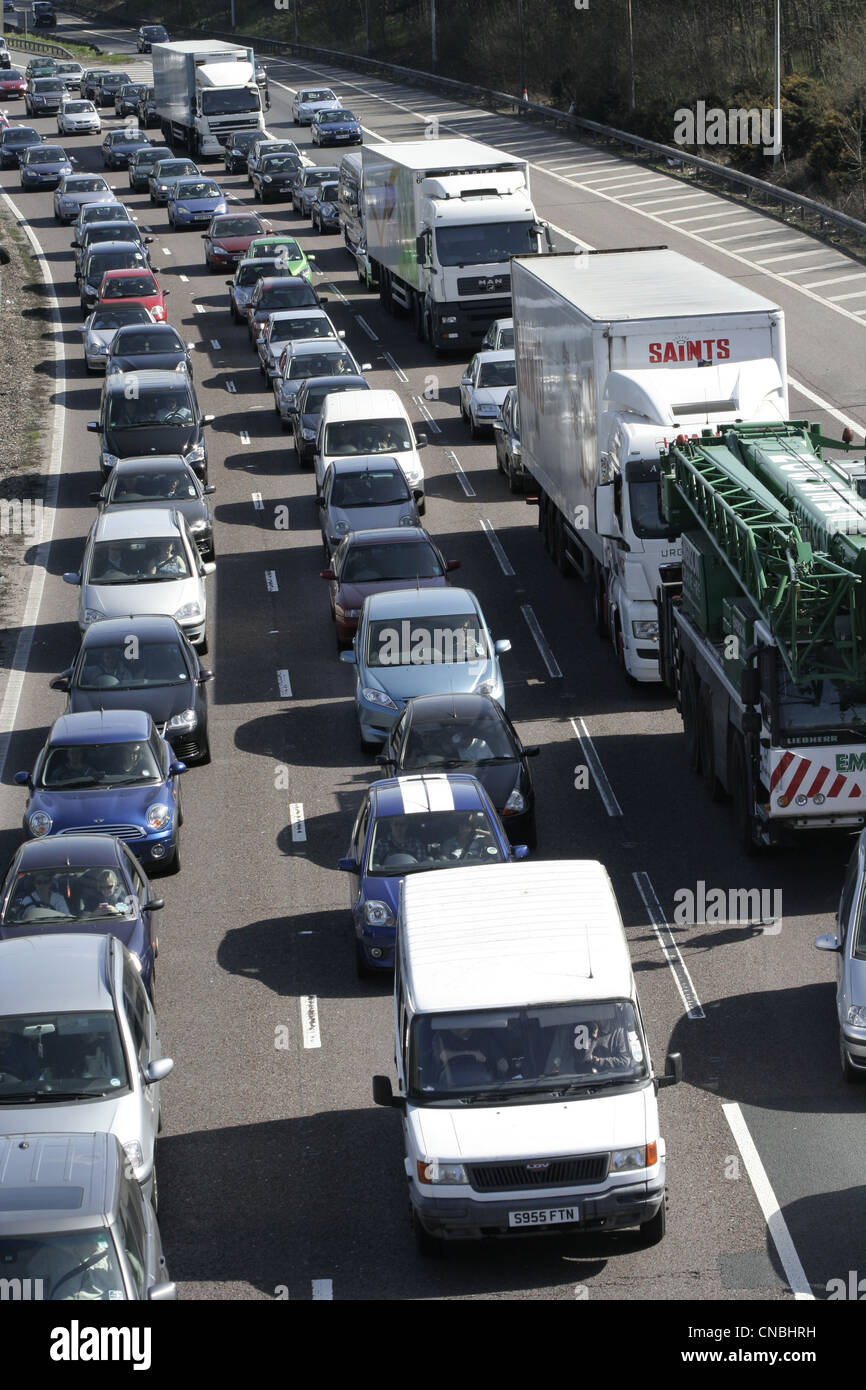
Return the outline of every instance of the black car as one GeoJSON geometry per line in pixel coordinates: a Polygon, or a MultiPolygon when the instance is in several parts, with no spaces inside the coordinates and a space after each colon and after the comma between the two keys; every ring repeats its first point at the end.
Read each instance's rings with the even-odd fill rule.
{"type": "Polygon", "coordinates": [[[312,199],[310,206],[311,219],[313,228],[321,234],[339,231],[340,223],[338,200],[338,184],[335,182],[322,184],[312,199]]]}
{"type": "Polygon", "coordinates": [[[252,173],[251,178],[254,196],[263,202],[291,198],[294,181],[301,164],[300,157],[287,153],[278,153],[264,156],[252,173]]]}
{"type": "Polygon", "coordinates": [[[113,105],[117,90],[121,87],[130,84],[132,80],[129,74],[125,72],[106,71],[97,80],[94,101],[97,106],[113,105]]]}
{"type": "Polygon", "coordinates": [[[87,253],[92,247],[109,242],[128,242],[136,245],[143,251],[148,264],[151,256],[144,248],[155,240],[152,235],[145,235],[148,229],[137,223],[128,222],[92,221],[86,224],[81,234],[81,239],[73,242],[75,253],[75,270],[79,271],[84,262],[87,253]]]}
{"type": "Polygon", "coordinates": [[[33,27],[56,27],[57,21],[55,12],[51,0],[33,0],[33,27]]]}
{"type": "Polygon", "coordinates": [[[512,844],[525,844],[534,850],[537,843],[534,794],[527,758],[538,755],[539,747],[525,748],[506,714],[492,696],[476,694],[418,696],[409,700],[386,741],[383,753],[376,758],[389,775],[456,770],[470,773],[480,781],[499,814],[512,844]]]}
{"type": "Polygon", "coordinates": [[[190,354],[193,344],[184,341],[174,327],[164,322],[144,326],[135,325],[119,330],[112,342],[106,365],[107,374],[118,372],[135,372],[148,369],[184,371],[192,377],[192,365],[190,354]]]}
{"type": "Polygon", "coordinates": [[[145,132],[133,127],[110,131],[103,140],[101,148],[104,169],[126,168],[137,150],[150,144],[149,138],[145,132]]]}
{"type": "Polygon", "coordinates": [[[39,116],[59,112],[67,90],[62,78],[55,75],[31,79],[25,96],[25,105],[28,115],[39,116]]]}
{"type": "Polygon", "coordinates": [[[119,118],[132,114],[137,114],[138,102],[141,94],[145,89],[145,84],[139,83],[131,83],[121,86],[116,92],[114,98],[114,105],[115,113],[119,118]]]}
{"type": "Polygon", "coordinates": [[[147,453],[155,455],[181,455],[203,482],[207,480],[207,452],[204,427],[216,417],[202,414],[191,383],[186,373],[147,370],[136,374],[136,393],[130,394],[124,374],[119,373],[106,377],[98,420],[88,422],[87,431],[102,434],[100,458],[103,474],[107,476],[120,458],[139,457],[147,453]]]}
{"type": "Polygon", "coordinates": [[[134,191],[148,191],[150,177],[156,164],[162,160],[173,158],[173,152],[166,144],[157,145],[142,145],[130,155],[128,165],[129,186],[134,191]]]}
{"type": "Polygon", "coordinates": [[[299,388],[296,399],[297,410],[290,415],[298,464],[302,468],[312,468],[314,464],[316,435],[324,397],[328,394],[354,390],[370,390],[369,384],[363,376],[344,375],[308,378],[299,388]]]}
{"type": "Polygon", "coordinates": [[[15,168],[19,166],[21,156],[26,149],[42,144],[42,137],[34,128],[25,126],[13,126],[0,131],[0,168],[5,169],[15,168]]]}
{"type": "Polygon", "coordinates": [[[100,511],[128,509],[136,506],[151,507],[164,505],[180,512],[203,560],[207,562],[215,561],[215,554],[212,511],[205,498],[215,492],[215,484],[202,484],[188,463],[178,455],[158,456],[149,454],[145,456],[118,460],[101,492],[92,495],[100,511]]]}
{"type": "Polygon", "coordinates": [[[255,346],[257,337],[269,315],[276,311],[320,306],[328,302],[326,296],[318,296],[308,281],[298,276],[263,276],[255,285],[247,309],[247,324],[252,346],[255,346]]]}
{"type": "Polygon", "coordinates": [[[154,87],[145,85],[140,90],[136,108],[139,126],[144,129],[160,125],[160,118],[157,108],[154,87]]]}
{"type": "Polygon", "coordinates": [[[102,710],[145,710],[171,747],[175,756],[185,762],[209,762],[208,711],[205,686],[213,677],[213,672],[200,667],[197,655],[172,617],[160,615],[100,620],[86,630],[73,666],[50,682],[51,688],[68,692],[66,714],[102,710]]]}
{"type": "Polygon", "coordinates": [[[231,173],[244,172],[247,168],[247,158],[254,143],[261,139],[261,131],[257,130],[236,132],[230,135],[224,147],[224,160],[226,172],[231,173]]]}

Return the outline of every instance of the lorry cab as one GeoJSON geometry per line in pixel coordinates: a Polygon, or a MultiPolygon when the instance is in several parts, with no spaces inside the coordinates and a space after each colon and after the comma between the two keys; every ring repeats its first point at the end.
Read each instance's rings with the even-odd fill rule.
{"type": "Polygon", "coordinates": [[[665,1231],[665,1145],[659,1131],[657,1090],[681,1078],[681,1058],[671,1055],[664,1078],[654,1076],[620,913],[606,869],[594,860],[551,863],[499,864],[407,876],[402,888],[397,925],[394,1008],[397,1095],[386,1076],[373,1078],[374,1101],[401,1110],[407,1181],[416,1240],[422,1254],[439,1253],[450,1240],[637,1226],[645,1243],[657,1243],[665,1231]]]}

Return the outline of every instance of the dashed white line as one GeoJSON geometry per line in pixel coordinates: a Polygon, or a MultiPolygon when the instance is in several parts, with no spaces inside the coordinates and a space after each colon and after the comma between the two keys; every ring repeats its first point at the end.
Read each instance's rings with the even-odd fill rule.
{"type": "MultiPolygon", "coordinates": [[[[803,288],[813,288],[849,281],[859,277],[864,272],[854,272],[833,277],[815,282],[807,282],[803,288]]],[[[807,269],[814,271],[823,268],[836,268],[836,262],[829,263],[824,267],[820,267],[812,266],[807,269]]]]}
{"type": "Polygon", "coordinates": [[[313,1301],[333,1301],[333,1281],[329,1279],[314,1279],[312,1282],[312,1297],[313,1301]]]}
{"type": "Polygon", "coordinates": [[[303,803],[291,803],[289,807],[289,816],[293,842],[304,842],[307,838],[304,813],[303,803]]]}
{"type": "Polygon", "coordinates": [[[275,593],[279,591],[276,571],[272,570],[266,570],[265,575],[266,587],[268,592],[275,593]]]}
{"type": "Polygon", "coordinates": [[[667,963],[671,970],[689,1019],[696,1020],[706,1017],[689,974],[660,904],[648,873],[644,871],[635,871],[632,875],[667,963]]]}
{"type": "Polygon", "coordinates": [[[291,698],[293,694],[288,670],[284,668],[277,670],[277,681],[280,698],[291,698]]]}
{"type": "Polygon", "coordinates": [[[379,337],[362,316],[358,315],[356,317],[356,321],[366,334],[374,341],[379,341],[379,337]]]}
{"type": "Polygon", "coordinates": [[[591,771],[605,808],[610,817],[623,816],[622,809],[614,793],[590,734],[582,717],[570,721],[580,745],[582,754],[591,771]]]}
{"type": "Polygon", "coordinates": [[[855,292],[850,292],[846,294],[830,296],[829,297],[833,303],[857,297],[861,297],[866,294],[866,290],[862,289],[855,292]]]}
{"type": "Polygon", "coordinates": [[[255,491],[251,494],[252,498],[252,502],[255,510],[260,511],[264,511],[264,505],[261,492],[255,491]]]}
{"type": "Polygon", "coordinates": [[[172,253],[170,248],[163,246],[161,249],[164,255],[171,255],[172,253]]]}
{"type": "Polygon", "coordinates": [[[813,1300],[814,1296],[763,1164],[738,1104],[731,1102],[722,1104],[722,1109],[738,1147],[770,1234],[794,1297],[799,1301],[813,1300]]]}
{"type": "Polygon", "coordinates": [[[212,349],[216,351],[221,350],[221,343],[216,339],[211,339],[210,341],[212,349]]]}
{"type": "Polygon", "coordinates": [[[237,390],[235,382],[231,379],[227,379],[225,385],[226,383],[226,388],[229,393],[236,394],[237,390]]]}
{"type": "Polygon", "coordinates": [[[452,463],[459,482],[464,492],[467,497],[475,497],[476,494],[472,486],[455,453],[448,448],[445,453],[452,463]]]}
{"type": "Polygon", "coordinates": [[[437,421],[433,418],[422,397],[414,396],[413,400],[421,414],[436,434],[442,433],[441,428],[437,421]]]}
{"type": "Polygon", "coordinates": [[[329,292],[334,294],[338,299],[338,300],[349,307],[350,302],[337,285],[329,282],[325,287],[329,292]]]}
{"type": "Polygon", "coordinates": [[[202,313],[206,312],[206,306],[198,302],[194,302],[194,308],[195,312],[202,313]]]}
{"type": "MultiPolygon", "coordinates": [[[[321,1040],[316,996],[300,996],[300,1007],[303,1042],[304,1048],[321,1048],[321,1040]]],[[[331,1281],[313,1281],[314,1298],[316,1296],[316,1284],[331,1281]]],[[[323,1293],[318,1296],[323,1298],[327,1296],[323,1293]]]]}
{"type": "Polygon", "coordinates": [[[239,436],[241,444],[246,446],[250,445],[251,441],[250,437],[247,431],[243,429],[239,431],[239,436]]]}
{"type": "Polygon", "coordinates": [[[189,277],[181,273],[179,276],[180,281],[183,283],[189,283],[189,277]]]}
{"type": "Polygon", "coordinates": [[[515,572],[509,561],[490,521],[481,517],[480,524],[498,562],[502,573],[507,577],[514,577],[515,572]]]}
{"type": "Polygon", "coordinates": [[[383,355],[385,359],[402,382],[408,382],[408,377],[389,352],[385,351],[383,355]]]}
{"type": "Polygon", "coordinates": [[[521,605],[521,612],[529,628],[550,677],[555,678],[562,678],[563,674],[543,633],[533,609],[530,605],[521,605]]]}

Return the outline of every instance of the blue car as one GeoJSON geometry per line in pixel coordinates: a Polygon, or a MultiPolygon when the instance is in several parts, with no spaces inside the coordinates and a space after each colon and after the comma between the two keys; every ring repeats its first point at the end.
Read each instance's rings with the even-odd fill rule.
{"type": "Polygon", "coordinates": [[[169,223],[175,228],[187,226],[209,226],[214,216],[228,212],[228,204],[224,193],[213,180],[201,176],[180,178],[173,184],[166,201],[169,223]]]}
{"type": "Polygon", "coordinates": [[[340,860],[337,867],[353,876],[350,901],[355,937],[357,971],[361,977],[393,968],[396,924],[401,883],[406,874],[527,858],[528,850],[524,844],[512,847],[489,797],[476,777],[458,772],[382,779],[371,784],[356,819],[348,855],[340,860]]]}
{"type": "Polygon", "coordinates": [[[26,936],[66,933],[108,934],[119,938],[131,953],[148,993],[153,997],[154,963],[158,948],[152,929],[152,914],[164,906],[164,899],[156,896],[136,859],[123,842],[113,835],[91,834],[61,836],[51,835],[23,843],[15,854],[0,889],[0,940],[13,940],[26,936]]]}
{"type": "Polygon", "coordinates": [[[109,710],[68,714],[57,718],[31,772],[17,772],[15,782],[31,789],[22,824],[27,839],[87,833],[116,835],[130,846],[141,864],[150,870],[180,870],[179,827],[181,821],[178,776],[186,770],[186,764],[175,759],[169,745],[156,729],[149,714],[136,710],[109,710]]]}
{"type": "Polygon", "coordinates": [[[361,144],[363,140],[363,132],[360,122],[351,111],[345,109],[319,110],[311,121],[312,143],[320,146],[340,144],[361,144]]]}

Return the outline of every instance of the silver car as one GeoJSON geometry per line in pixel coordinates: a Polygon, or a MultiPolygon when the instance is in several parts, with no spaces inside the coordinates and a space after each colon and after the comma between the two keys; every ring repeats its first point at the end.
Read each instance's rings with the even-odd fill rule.
{"type": "Polygon", "coordinates": [[[341,110],[341,102],[332,89],[325,87],[306,87],[298,90],[292,100],[292,116],[294,124],[310,124],[314,115],[321,110],[341,110]]]}
{"type": "Polygon", "coordinates": [[[287,343],[296,339],[324,338],[334,340],[345,338],[345,330],[337,330],[326,311],[312,308],[276,311],[268,317],[256,341],[261,373],[269,379],[277,375],[279,358],[287,343]]]}
{"type": "Polygon", "coordinates": [[[132,303],[118,306],[105,305],[98,306],[89,316],[81,327],[87,372],[105,371],[112,340],[119,328],[132,324],[152,324],[153,320],[148,310],[142,305],[132,303]]]}
{"type": "Polygon", "coordinates": [[[64,572],[63,581],[80,587],[78,622],[81,633],[101,618],[161,614],[173,617],[189,641],[203,653],[206,649],[206,577],[216,570],[215,562],[203,562],[180,512],[166,508],[138,508],[100,514],[90,531],[80,572],[64,572]]]}
{"type": "Polygon", "coordinates": [[[128,208],[120,202],[113,202],[102,204],[87,203],[82,206],[73,225],[73,241],[78,240],[86,225],[93,221],[123,221],[132,223],[136,220],[128,208]]]}
{"type": "Polygon", "coordinates": [[[475,693],[488,694],[505,708],[504,686],[498,657],[512,648],[508,639],[493,641],[477,598],[471,591],[458,588],[404,589],[378,593],[365,598],[352,650],[341,653],[340,661],[355,666],[355,701],[362,750],[369,753],[382,745],[408,699],[418,695],[475,693]]]}
{"type": "Polygon", "coordinates": [[[317,504],[321,510],[321,526],[325,563],[330,564],[331,556],[348,533],[358,530],[373,530],[403,526],[420,527],[420,519],[413,494],[397,459],[378,456],[337,461],[329,466],[317,504]]]}
{"type": "Polygon", "coordinates": [[[91,133],[101,133],[101,118],[93,102],[75,99],[64,101],[57,117],[57,135],[91,133]]]}
{"type": "Polygon", "coordinates": [[[839,1054],[844,1079],[849,1082],[866,1082],[866,831],[862,831],[848,864],[837,915],[837,934],[827,933],[816,938],[815,945],[818,949],[836,954],[837,976],[836,1006],[839,1029],[839,1054]]]}
{"type": "Polygon", "coordinates": [[[13,1279],[29,1290],[30,1298],[45,1301],[89,1300],[175,1300],[177,1287],[169,1278],[154,1208],[127,1172],[127,1160],[118,1139],[108,1132],[35,1134],[28,1132],[0,1136],[0,1266],[5,1280],[13,1279]]]}
{"type": "Polygon", "coordinates": [[[461,414],[469,425],[472,438],[477,438],[483,430],[492,430],[493,422],[500,417],[500,410],[508,390],[516,384],[515,353],[513,349],[479,352],[473,357],[461,379],[459,388],[461,414]]]}
{"type": "Polygon", "coordinates": [[[64,176],[54,193],[54,215],[56,220],[67,224],[76,219],[83,205],[92,203],[105,204],[114,202],[114,193],[104,178],[98,175],[75,173],[64,176]]]}
{"type": "Polygon", "coordinates": [[[290,423],[291,417],[301,385],[306,378],[318,376],[343,375],[362,375],[371,369],[371,363],[359,364],[351,352],[340,339],[314,338],[288,341],[281,353],[277,373],[271,378],[274,393],[275,409],[282,421],[290,423]]]}
{"type": "Polygon", "coordinates": [[[0,943],[0,1131],[3,1135],[100,1132],[114,1134],[122,1145],[132,1173],[149,1201],[155,1197],[155,1146],[160,1117],[160,1083],[173,1069],[173,1060],[163,1058],[154,1011],[130,952],[117,937],[86,934],[29,935],[0,943]]]}

